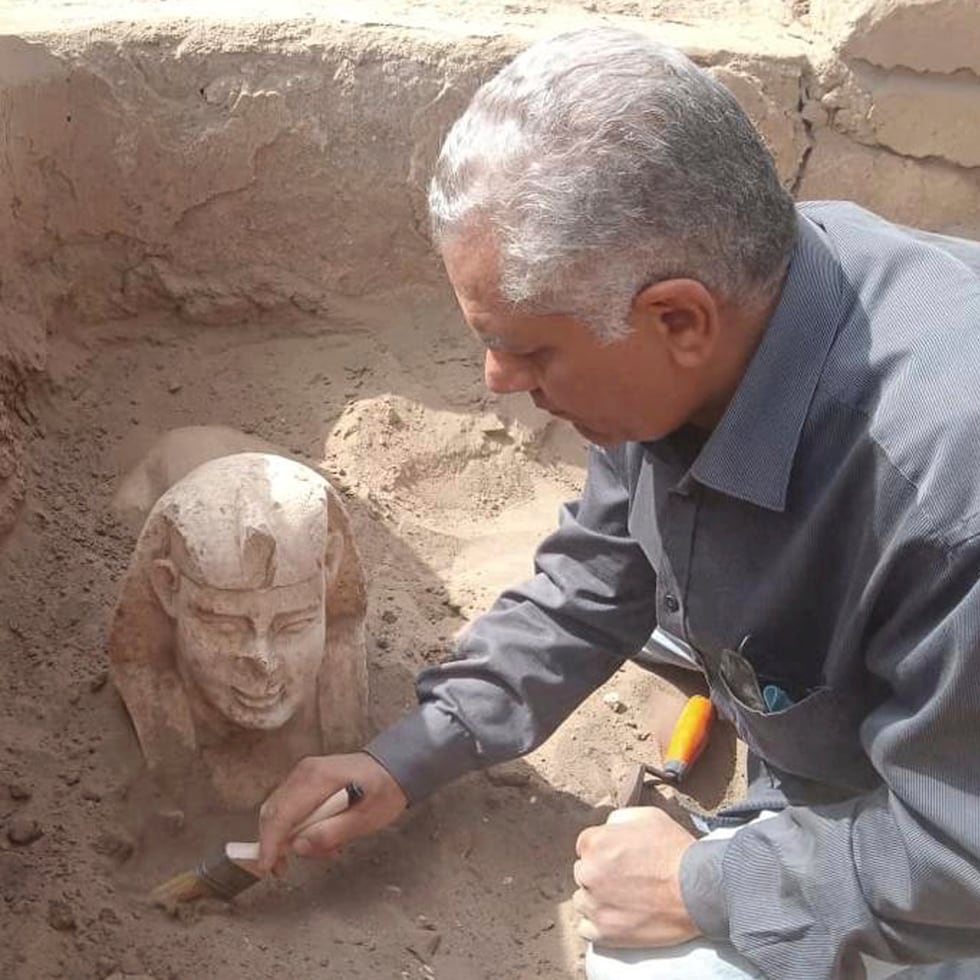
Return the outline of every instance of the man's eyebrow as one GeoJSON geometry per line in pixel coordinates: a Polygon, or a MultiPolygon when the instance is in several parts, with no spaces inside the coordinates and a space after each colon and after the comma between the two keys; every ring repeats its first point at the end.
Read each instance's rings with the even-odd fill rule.
{"type": "Polygon", "coordinates": [[[481,341],[488,350],[507,352],[511,346],[507,341],[497,335],[481,333],[477,330],[477,335],[481,341]]]}
{"type": "Polygon", "coordinates": [[[494,317],[478,313],[465,318],[471,331],[487,350],[509,353],[521,348],[521,344],[515,344],[514,339],[508,339],[494,332],[492,327],[494,317]]]}
{"type": "Polygon", "coordinates": [[[512,344],[502,337],[481,328],[482,321],[478,320],[474,320],[470,324],[472,331],[480,342],[489,350],[506,352],[512,349],[512,344]]]}

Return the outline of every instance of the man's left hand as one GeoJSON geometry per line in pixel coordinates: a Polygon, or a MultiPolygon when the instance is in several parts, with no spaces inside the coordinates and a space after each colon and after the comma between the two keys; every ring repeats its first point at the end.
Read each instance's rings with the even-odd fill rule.
{"type": "Polygon", "coordinates": [[[578,837],[576,848],[578,859],[574,866],[574,880],[578,887],[573,897],[573,906],[582,918],[577,932],[584,938],[601,946],[632,948],[674,946],[701,935],[689,915],[682,897],[679,877],[681,860],[686,850],[696,839],[661,810],[654,807],[633,807],[613,811],[603,826],[586,828],[578,837]]]}

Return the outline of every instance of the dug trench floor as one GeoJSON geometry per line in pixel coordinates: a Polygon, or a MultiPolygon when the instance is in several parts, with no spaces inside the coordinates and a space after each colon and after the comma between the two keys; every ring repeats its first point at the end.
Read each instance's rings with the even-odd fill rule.
{"type": "MultiPolygon", "coordinates": [[[[528,575],[534,542],[555,522],[559,502],[574,496],[582,478],[583,448],[574,434],[518,403],[488,398],[482,386],[479,350],[443,297],[405,293],[362,302],[319,319],[289,319],[225,328],[196,328],[158,317],[107,325],[56,343],[50,377],[37,396],[31,493],[20,523],[0,551],[0,746],[0,977],[11,980],[149,977],[159,980],[264,980],[437,977],[447,980],[580,977],[581,951],[570,906],[575,835],[585,826],[605,819],[618,773],[633,759],[656,760],[659,731],[678,697],[662,679],[625,667],[529,759],[459,781],[416,809],[394,829],[353,846],[333,865],[295,864],[287,881],[258,884],[233,904],[205,903],[175,917],[145,901],[149,887],[195,863],[217,841],[250,831],[255,814],[231,815],[161,799],[146,786],[138,745],[106,671],[106,623],[135,538],[111,507],[121,478],[165,431],[188,425],[226,425],[258,436],[322,469],[346,497],[367,572],[371,605],[367,624],[374,725],[392,720],[413,701],[412,677],[419,666],[443,657],[454,634],[509,581],[528,575]]],[[[720,730],[700,765],[690,792],[706,807],[717,806],[730,791],[737,753],[730,733],[720,730]]]]}

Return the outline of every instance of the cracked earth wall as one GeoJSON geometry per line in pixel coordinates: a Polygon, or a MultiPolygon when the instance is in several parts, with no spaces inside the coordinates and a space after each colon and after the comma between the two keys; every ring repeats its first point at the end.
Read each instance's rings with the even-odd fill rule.
{"type": "Polygon", "coordinates": [[[84,334],[86,325],[163,311],[188,321],[222,326],[264,316],[318,316],[344,300],[409,282],[437,284],[441,272],[426,240],[424,187],[440,138],[480,83],[536,35],[601,20],[647,29],[685,49],[732,89],[770,143],[784,181],[800,198],[851,198],[899,222],[980,237],[980,21],[975,0],[757,0],[706,7],[685,0],[521,5],[490,0],[469,5],[465,23],[450,0],[384,3],[363,1],[353,22],[349,5],[324,3],[315,18],[247,9],[231,21],[180,18],[180,3],[168,5],[166,21],[148,4],[118,23],[49,18],[15,1],[7,27],[0,21],[0,412],[0,536],[11,526],[29,480],[24,448],[34,424],[30,401],[44,391],[52,337],[84,334]]]}

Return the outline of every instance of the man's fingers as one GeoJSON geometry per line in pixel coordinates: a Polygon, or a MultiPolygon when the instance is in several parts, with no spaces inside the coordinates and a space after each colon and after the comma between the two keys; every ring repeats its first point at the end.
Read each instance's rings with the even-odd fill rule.
{"type": "Polygon", "coordinates": [[[290,852],[310,856],[329,856],[340,846],[357,837],[374,832],[392,823],[407,807],[407,798],[399,785],[383,766],[365,752],[306,758],[297,764],[292,771],[261,807],[259,816],[260,850],[259,869],[266,872],[273,867],[278,859],[290,852]],[[363,797],[348,809],[299,833],[300,828],[318,807],[348,783],[356,783],[363,791],[363,797]]]}
{"type": "Polygon", "coordinates": [[[292,841],[291,846],[297,856],[305,858],[313,858],[321,860],[330,860],[339,856],[343,851],[342,846],[331,847],[327,845],[318,843],[315,839],[311,840],[301,835],[292,841]]]}
{"type": "Polygon", "coordinates": [[[586,852],[597,832],[598,828],[594,827],[588,827],[581,831],[576,840],[576,855],[581,858],[586,852]]]}
{"type": "Polygon", "coordinates": [[[353,836],[349,826],[351,819],[345,814],[340,814],[318,822],[306,829],[291,842],[292,851],[303,857],[331,857],[340,851],[341,845],[353,836]]]}
{"type": "Polygon", "coordinates": [[[258,864],[261,871],[268,873],[287,849],[296,825],[326,798],[322,779],[313,778],[318,767],[316,758],[308,758],[300,761],[282,783],[263,804],[259,813],[260,855],[258,864]]]}
{"type": "Polygon", "coordinates": [[[577,932],[583,939],[594,942],[599,941],[600,935],[592,917],[596,910],[596,903],[586,889],[580,888],[572,895],[572,906],[580,917],[577,926],[577,932]]]}
{"type": "Polygon", "coordinates": [[[580,915],[588,917],[596,911],[597,904],[587,889],[579,888],[573,893],[572,900],[572,905],[575,911],[580,915]]]}

